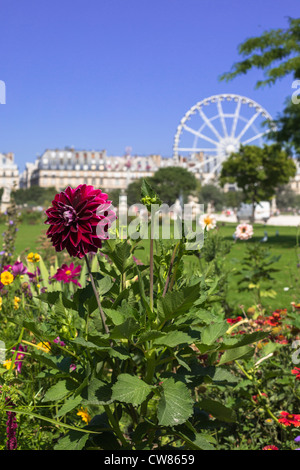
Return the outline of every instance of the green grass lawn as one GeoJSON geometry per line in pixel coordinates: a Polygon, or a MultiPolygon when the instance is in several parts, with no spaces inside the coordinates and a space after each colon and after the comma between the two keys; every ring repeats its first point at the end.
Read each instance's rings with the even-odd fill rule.
{"type": "MultiPolygon", "coordinates": [[[[44,230],[45,231],[47,229],[46,225],[42,224],[31,225],[23,223],[19,226],[19,230],[17,234],[16,241],[15,251],[16,257],[20,255],[26,251],[30,252],[32,251],[36,251],[37,249],[38,240],[44,230]]],[[[3,223],[0,226],[0,233],[3,233],[5,231],[6,227],[3,223]]]]}
{"type": "MultiPolygon", "coordinates": [[[[270,250],[271,254],[276,255],[281,255],[279,261],[273,266],[280,270],[273,275],[275,279],[272,288],[278,293],[274,299],[270,298],[266,299],[266,305],[271,309],[288,307],[291,301],[300,301],[300,269],[296,267],[300,260],[297,255],[296,244],[297,227],[284,227],[270,226],[266,227],[258,224],[254,226],[254,238],[245,242],[241,241],[233,242],[233,234],[236,226],[232,224],[224,224],[220,226],[220,233],[224,238],[232,243],[232,247],[230,252],[225,261],[226,267],[232,267],[232,271],[228,279],[229,283],[228,300],[229,304],[238,312],[240,303],[247,308],[253,305],[253,296],[249,293],[239,293],[237,289],[237,282],[238,278],[234,274],[234,270],[238,269],[245,252],[247,244],[259,241],[263,238],[265,230],[268,235],[268,240],[265,244],[270,250]],[[289,288],[289,290],[284,290],[284,288],[289,288]]],[[[26,252],[37,251],[38,247],[38,240],[42,232],[45,232],[47,227],[43,224],[31,225],[22,223],[17,234],[15,256],[21,255],[23,259],[26,252]]],[[[147,263],[149,259],[149,241],[145,240],[143,243],[145,250],[137,252],[137,256],[144,262],[147,263]]],[[[186,257],[189,271],[195,269],[199,270],[199,260],[194,257],[186,257]]],[[[0,226],[1,234],[5,229],[5,225],[0,226]]]]}
{"type": "MultiPolygon", "coordinates": [[[[264,236],[266,230],[268,238],[267,242],[263,243],[270,250],[270,254],[276,256],[280,256],[280,260],[273,265],[279,271],[274,274],[274,281],[271,287],[277,294],[275,298],[264,298],[264,305],[271,310],[288,307],[292,301],[300,302],[300,270],[296,265],[300,260],[297,255],[296,246],[297,227],[292,227],[264,226],[260,224],[254,224],[254,234],[253,238],[247,241],[240,241],[234,242],[233,235],[236,225],[227,223],[229,224],[220,224],[220,233],[224,239],[232,243],[231,250],[226,259],[224,268],[232,268],[231,273],[228,278],[229,285],[228,294],[228,301],[230,305],[235,311],[240,313],[239,305],[244,305],[246,309],[254,304],[254,296],[249,292],[238,293],[237,282],[240,278],[233,273],[240,268],[247,244],[252,244],[260,241],[264,236]]],[[[189,270],[199,269],[199,260],[195,257],[188,256],[186,260],[189,270]]],[[[142,261],[147,262],[148,252],[146,249],[144,252],[138,252],[142,261]]],[[[144,242],[146,248],[150,243],[144,242]]]]}
{"type": "MultiPolygon", "coordinates": [[[[299,279],[300,271],[296,264],[300,261],[297,254],[296,245],[297,227],[281,227],[271,226],[265,227],[258,224],[254,226],[254,237],[250,240],[245,242],[239,241],[233,244],[230,254],[228,256],[228,263],[235,265],[241,261],[244,255],[246,244],[258,242],[264,237],[264,233],[266,230],[269,239],[263,244],[269,248],[271,255],[280,256],[279,261],[273,266],[280,271],[274,274],[274,284],[272,287],[277,293],[276,299],[265,299],[266,305],[269,305],[271,309],[288,307],[291,301],[300,301],[300,288],[299,279]],[[284,288],[289,288],[289,290],[284,290],[284,288]]],[[[241,294],[237,292],[236,284],[237,276],[231,275],[229,278],[229,299],[231,304],[236,305],[243,304],[247,307],[251,306],[254,298],[249,294],[243,293],[241,294]]],[[[220,228],[221,234],[227,239],[232,240],[232,236],[235,227],[227,225],[220,228]]]]}

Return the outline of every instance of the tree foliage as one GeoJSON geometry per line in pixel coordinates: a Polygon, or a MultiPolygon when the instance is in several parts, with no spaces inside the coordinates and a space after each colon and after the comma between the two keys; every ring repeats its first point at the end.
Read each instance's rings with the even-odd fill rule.
{"type": "Polygon", "coordinates": [[[295,153],[298,158],[300,158],[300,134],[299,130],[300,114],[300,105],[292,102],[289,98],[286,101],[286,105],[283,111],[279,116],[274,122],[276,126],[276,131],[271,131],[269,135],[270,139],[273,139],[284,146],[287,152],[291,153],[295,153]]]}
{"type": "Polygon", "coordinates": [[[223,164],[220,176],[220,182],[223,187],[227,183],[236,183],[239,188],[243,191],[245,201],[253,204],[253,213],[256,204],[263,200],[270,200],[275,194],[277,187],[288,183],[290,178],[294,177],[296,172],[296,166],[293,160],[288,155],[277,143],[269,146],[265,144],[263,148],[255,146],[241,146],[240,151],[231,155],[223,164]]]}
{"type": "MultiPolygon", "coordinates": [[[[182,195],[184,202],[187,198],[187,196],[195,191],[197,187],[197,181],[194,175],[186,169],[179,167],[167,167],[165,168],[160,168],[153,176],[147,179],[148,182],[163,202],[170,205],[174,204],[177,199],[182,195]]],[[[127,196],[128,204],[132,205],[138,202],[140,199],[142,180],[135,180],[127,187],[127,196]]]]}
{"type": "Polygon", "coordinates": [[[25,188],[17,189],[14,194],[15,201],[17,205],[27,204],[31,206],[48,206],[51,202],[55,195],[56,191],[54,187],[45,188],[37,186],[32,186],[29,188],[25,188]]]}
{"type": "Polygon", "coordinates": [[[300,19],[288,18],[288,27],[285,29],[272,29],[263,33],[261,36],[249,38],[238,47],[238,53],[245,58],[234,64],[230,72],[223,74],[220,78],[227,81],[244,74],[255,68],[264,71],[265,79],[257,81],[256,88],[266,85],[272,85],[278,80],[292,73],[295,79],[300,79],[300,19]]]}

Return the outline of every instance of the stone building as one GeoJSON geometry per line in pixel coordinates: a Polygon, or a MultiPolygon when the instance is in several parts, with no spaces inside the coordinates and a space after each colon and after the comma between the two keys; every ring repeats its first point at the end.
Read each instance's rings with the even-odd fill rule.
{"type": "Polygon", "coordinates": [[[78,150],[67,148],[63,150],[47,150],[32,164],[27,164],[24,172],[21,177],[21,186],[27,188],[33,185],[37,185],[43,187],[55,187],[57,191],[64,190],[68,185],[75,187],[81,184],[85,183],[108,190],[116,189],[125,190],[129,183],[139,178],[146,178],[152,176],[160,167],[168,164],[172,165],[172,159],[162,159],[160,155],[138,156],[125,155],[123,156],[108,156],[105,150],[101,151],[94,151],[78,150]]]}
{"type": "Polygon", "coordinates": [[[5,154],[0,153],[0,188],[8,188],[12,189],[14,185],[16,189],[19,188],[19,173],[18,166],[14,162],[14,154],[10,152],[5,154]]]}

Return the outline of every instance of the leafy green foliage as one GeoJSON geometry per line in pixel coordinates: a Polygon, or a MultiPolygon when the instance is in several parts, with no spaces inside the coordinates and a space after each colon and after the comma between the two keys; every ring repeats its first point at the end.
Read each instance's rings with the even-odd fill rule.
{"type": "Polygon", "coordinates": [[[255,67],[265,72],[266,79],[258,81],[256,85],[257,88],[266,85],[271,85],[287,75],[292,74],[295,79],[300,78],[300,59],[299,55],[300,47],[300,18],[288,18],[288,27],[285,29],[272,29],[263,33],[261,36],[249,38],[239,46],[238,50],[239,54],[243,56],[244,60],[238,62],[232,67],[232,71],[221,76],[221,80],[228,81],[240,75],[245,74],[255,67]]]}
{"type": "Polygon", "coordinates": [[[241,146],[239,153],[233,153],[223,164],[220,176],[220,182],[222,186],[229,182],[234,182],[243,191],[245,202],[252,203],[254,212],[255,205],[261,201],[265,200],[269,200],[275,195],[276,189],[280,185],[288,183],[290,178],[294,177],[296,173],[296,166],[292,159],[288,157],[287,153],[281,150],[281,148],[277,143],[269,146],[266,145],[262,148],[255,146],[241,146]]]}

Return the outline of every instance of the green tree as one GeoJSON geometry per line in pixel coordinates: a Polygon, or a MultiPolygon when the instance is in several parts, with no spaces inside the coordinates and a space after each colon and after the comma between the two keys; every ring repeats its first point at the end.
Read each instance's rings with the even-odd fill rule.
{"type": "Polygon", "coordinates": [[[199,196],[199,201],[200,203],[204,203],[206,205],[209,203],[213,204],[214,208],[218,211],[221,210],[224,205],[224,191],[223,191],[217,186],[212,184],[208,184],[203,186],[202,185],[199,196]]]}
{"type": "Polygon", "coordinates": [[[274,132],[272,129],[269,135],[270,139],[274,139],[279,143],[283,145],[287,152],[296,154],[299,159],[300,157],[300,134],[299,130],[300,114],[300,103],[293,103],[289,97],[286,101],[286,105],[283,111],[279,116],[274,122],[276,126],[276,130],[274,132]]]}
{"type": "Polygon", "coordinates": [[[278,80],[292,73],[295,80],[300,78],[300,19],[288,18],[288,27],[285,29],[272,29],[263,33],[261,36],[249,38],[238,47],[238,53],[245,58],[234,64],[231,71],[224,74],[219,79],[229,81],[237,76],[245,74],[255,68],[264,71],[265,79],[257,81],[256,88],[266,85],[272,85],[278,80]]]}
{"type": "MultiPolygon", "coordinates": [[[[256,88],[273,84],[279,80],[291,74],[295,80],[300,78],[300,19],[288,18],[288,27],[284,29],[272,29],[263,33],[261,36],[249,38],[238,47],[239,54],[245,58],[234,64],[231,71],[224,74],[219,79],[228,81],[236,77],[247,73],[253,69],[258,69],[263,71],[265,79],[256,81],[256,88]]],[[[300,109],[299,103],[293,102],[289,96],[286,102],[283,113],[275,120],[276,129],[272,124],[268,138],[284,146],[287,151],[294,151],[300,158],[300,135],[299,131],[300,109]]]]}
{"type": "Polygon", "coordinates": [[[230,190],[225,193],[224,192],[225,203],[226,207],[237,208],[238,208],[243,201],[244,200],[244,196],[242,191],[240,190],[236,190],[234,191],[230,190]]]}
{"type": "Polygon", "coordinates": [[[275,194],[278,186],[288,183],[290,178],[294,177],[296,172],[296,166],[294,162],[288,155],[277,143],[269,146],[265,145],[263,148],[255,146],[241,146],[240,151],[232,154],[223,164],[220,176],[220,183],[222,187],[227,183],[235,183],[243,192],[245,202],[252,203],[252,220],[254,220],[254,213],[256,205],[263,200],[270,200],[275,194]]]}
{"type": "Polygon", "coordinates": [[[33,186],[27,189],[22,188],[15,191],[15,201],[17,205],[22,205],[26,204],[30,206],[48,206],[54,198],[57,191],[54,187],[46,188],[41,187],[37,186],[33,186]]]}
{"type": "Polygon", "coordinates": [[[141,198],[141,193],[142,179],[137,179],[128,185],[127,190],[126,188],[127,202],[128,206],[130,206],[139,203],[139,202],[141,198]]]}
{"type": "Polygon", "coordinates": [[[197,189],[198,183],[196,177],[189,171],[183,168],[182,167],[171,167],[161,168],[148,180],[153,189],[159,196],[162,201],[170,205],[174,204],[176,200],[182,195],[184,202],[187,200],[187,196],[192,193],[197,189]]]}

